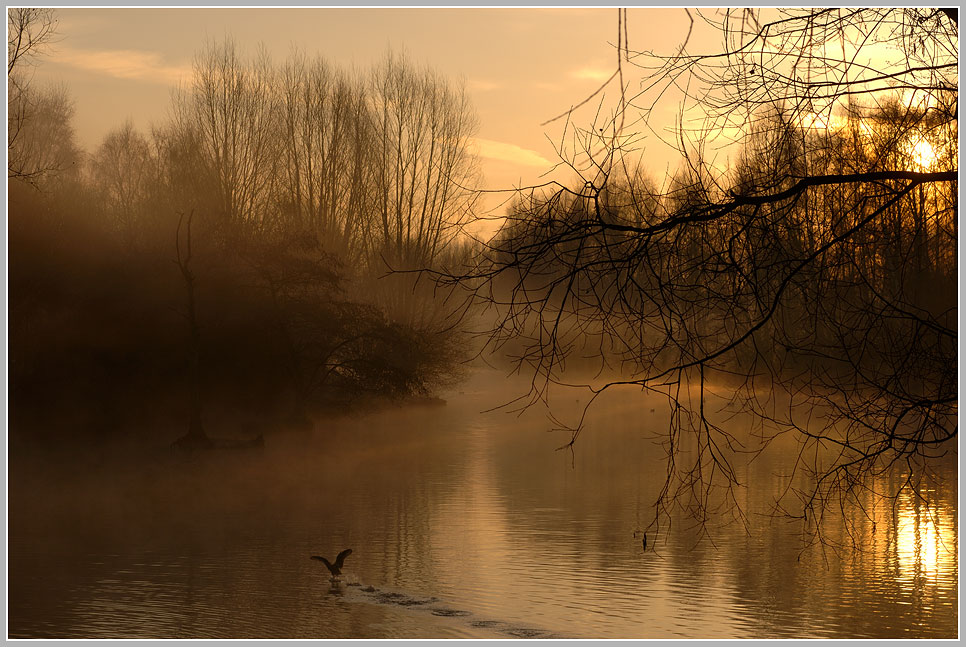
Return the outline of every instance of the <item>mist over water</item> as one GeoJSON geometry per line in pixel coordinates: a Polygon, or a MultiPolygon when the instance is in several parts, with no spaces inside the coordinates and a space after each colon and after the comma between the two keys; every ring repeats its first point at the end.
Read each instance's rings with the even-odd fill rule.
{"type": "MultiPolygon", "coordinates": [[[[447,406],[398,408],[359,417],[316,421],[312,432],[271,435],[263,451],[225,451],[183,456],[153,447],[100,458],[93,452],[62,464],[51,457],[11,461],[9,560],[9,629],[11,637],[157,638],[538,637],[604,638],[955,637],[957,624],[958,518],[954,460],[932,488],[933,507],[926,509],[909,496],[898,500],[894,511],[876,507],[877,518],[841,520],[830,511],[824,529],[830,539],[848,544],[847,527],[856,541],[853,551],[805,545],[801,523],[765,515],[784,482],[782,462],[769,455],[740,468],[747,528],[723,516],[710,524],[710,540],[681,516],[649,537],[647,551],[633,532],[645,526],[664,475],[664,452],[651,438],[668,423],[659,401],[628,391],[613,396],[594,413],[573,451],[554,451],[570,437],[555,431],[538,408],[519,416],[481,411],[517,395],[526,385],[489,369],[474,371],[467,383],[447,395],[447,406]],[[344,585],[333,591],[324,567],[309,555],[334,556],[349,546],[344,585]]],[[[581,396],[571,394],[569,409],[576,412],[581,396]]]]}

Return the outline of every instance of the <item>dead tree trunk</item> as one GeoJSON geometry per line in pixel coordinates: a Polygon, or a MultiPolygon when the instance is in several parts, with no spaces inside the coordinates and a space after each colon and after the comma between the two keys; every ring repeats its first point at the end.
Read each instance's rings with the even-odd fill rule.
{"type": "Polygon", "coordinates": [[[177,262],[185,284],[187,295],[187,309],[186,316],[189,326],[189,372],[190,402],[188,432],[174,443],[176,447],[188,451],[211,448],[213,443],[204,430],[202,419],[202,406],[200,368],[200,331],[197,320],[195,302],[195,277],[190,267],[192,253],[191,240],[191,229],[192,213],[187,217],[185,253],[182,253],[181,242],[181,228],[184,216],[180,216],[176,235],[177,262]]]}

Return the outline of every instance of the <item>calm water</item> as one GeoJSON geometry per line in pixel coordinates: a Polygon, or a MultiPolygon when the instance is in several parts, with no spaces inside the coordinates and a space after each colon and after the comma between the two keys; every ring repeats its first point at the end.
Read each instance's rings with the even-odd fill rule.
{"type": "MultiPolygon", "coordinates": [[[[663,479],[662,451],[650,438],[668,421],[659,404],[626,394],[610,400],[579,441],[575,453],[553,451],[567,438],[547,431],[551,424],[537,411],[518,417],[481,411],[520,389],[492,373],[477,373],[444,407],[389,412],[321,426],[312,437],[270,437],[264,453],[227,453],[186,461],[164,455],[120,466],[110,461],[50,473],[41,465],[11,465],[9,511],[8,630],[11,637],[114,638],[559,637],[564,638],[921,637],[954,638],[957,634],[958,517],[954,460],[947,481],[934,484],[935,507],[927,511],[909,497],[898,500],[896,511],[877,508],[871,519],[852,519],[860,551],[831,551],[804,547],[800,525],[761,514],[782,486],[774,462],[758,461],[740,472],[751,485],[741,496],[749,526],[715,524],[710,542],[680,520],[650,539],[646,553],[632,532],[648,522],[650,505],[663,479]],[[334,555],[347,546],[355,551],[346,561],[346,584],[334,592],[313,554],[334,555]]],[[[825,528],[832,539],[846,540],[842,519],[830,519],[825,528]]]]}

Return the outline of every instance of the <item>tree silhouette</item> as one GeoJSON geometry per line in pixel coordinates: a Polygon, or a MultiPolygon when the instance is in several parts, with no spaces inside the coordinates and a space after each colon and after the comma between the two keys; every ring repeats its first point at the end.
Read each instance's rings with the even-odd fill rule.
{"type": "Polygon", "coordinates": [[[57,18],[53,8],[21,8],[8,9],[8,178],[20,180],[34,184],[73,165],[78,157],[70,123],[73,107],[64,88],[34,88],[30,68],[56,38],[57,18]]]}
{"type": "Polygon", "coordinates": [[[378,171],[376,178],[376,216],[373,231],[377,253],[394,268],[420,267],[432,263],[454,237],[471,212],[478,194],[473,190],[478,174],[474,158],[469,149],[469,140],[477,128],[477,119],[462,85],[455,87],[433,70],[419,68],[405,57],[389,52],[381,64],[374,69],[370,83],[373,106],[374,145],[378,171]]]}
{"type": "MultiPolygon", "coordinates": [[[[748,10],[692,14],[688,37],[671,56],[628,49],[626,14],[619,12],[616,71],[598,94],[617,84],[617,101],[610,115],[583,129],[572,124],[574,109],[560,116],[573,147],[559,153],[576,178],[571,188],[556,182],[522,191],[473,272],[438,274],[439,281],[461,284],[494,310],[498,322],[488,335],[491,347],[512,349],[518,363],[534,373],[529,403],[545,398],[550,385],[565,382],[564,367],[588,355],[597,357],[602,372],[588,385],[594,396],[619,386],[633,386],[666,397],[671,416],[665,436],[667,479],[657,498],[652,526],[677,507],[703,526],[721,504],[740,516],[734,458],[763,451],[781,437],[795,437],[794,466],[775,510],[805,519],[815,538],[822,540],[820,519],[832,500],[862,507],[865,489],[894,500],[906,487],[928,499],[919,482],[956,436],[956,277],[958,26],[956,11],[927,9],[811,9],[763,12],[748,10]],[[681,106],[673,136],[682,165],[660,190],[644,177],[639,146],[657,135],[652,122],[670,100],[681,106]],[[720,51],[692,54],[692,32],[710,27],[717,32],[720,51]],[[718,410],[750,413],[755,423],[750,435],[725,422],[718,410]],[[880,490],[877,477],[892,468],[905,474],[897,490],[880,490]]],[[[571,447],[583,428],[587,411],[568,424],[571,447]]]]}
{"type": "Polygon", "coordinates": [[[202,418],[203,408],[203,400],[201,388],[201,346],[200,329],[196,304],[196,276],[191,267],[192,255],[192,240],[191,227],[194,213],[190,213],[185,221],[184,215],[180,216],[176,233],[176,262],[183,279],[186,291],[186,310],[184,314],[189,330],[189,365],[188,369],[190,402],[188,432],[174,442],[175,446],[187,451],[209,448],[214,444],[205,431],[202,418]],[[183,222],[185,226],[184,245],[183,247],[181,228],[183,222]]]}

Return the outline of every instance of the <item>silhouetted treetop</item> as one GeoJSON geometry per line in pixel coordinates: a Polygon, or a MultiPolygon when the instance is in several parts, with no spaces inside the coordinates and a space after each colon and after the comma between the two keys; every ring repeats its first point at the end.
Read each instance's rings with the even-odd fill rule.
{"type": "MultiPolygon", "coordinates": [[[[876,476],[895,468],[906,474],[900,486],[927,498],[918,485],[957,431],[956,300],[958,21],[942,9],[884,9],[728,10],[688,11],[690,31],[670,55],[628,49],[626,15],[619,9],[616,71],[601,91],[594,123],[581,127],[570,110],[560,122],[572,147],[558,151],[575,178],[568,187],[554,182],[522,191],[473,272],[439,275],[440,281],[464,286],[498,318],[489,335],[490,348],[506,350],[535,376],[529,402],[545,398],[550,386],[570,382],[566,366],[594,359],[599,375],[586,377],[595,396],[623,384],[665,396],[671,415],[664,443],[668,456],[666,485],[656,500],[654,524],[672,507],[681,507],[703,526],[721,503],[737,513],[735,456],[764,451],[780,437],[795,437],[799,459],[775,508],[807,520],[815,538],[822,539],[820,517],[832,499],[860,506],[860,490],[891,498],[900,492],[877,490],[876,476]],[[659,135],[653,123],[670,103],[680,110],[670,138],[680,159],[679,168],[661,184],[648,180],[642,151],[659,135]],[[723,420],[736,412],[751,414],[752,435],[723,420]],[[617,96],[607,113],[606,92],[617,85],[617,96]]],[[[583,416],[566,424],[572,445],[585,426],[583,416]]]]}

